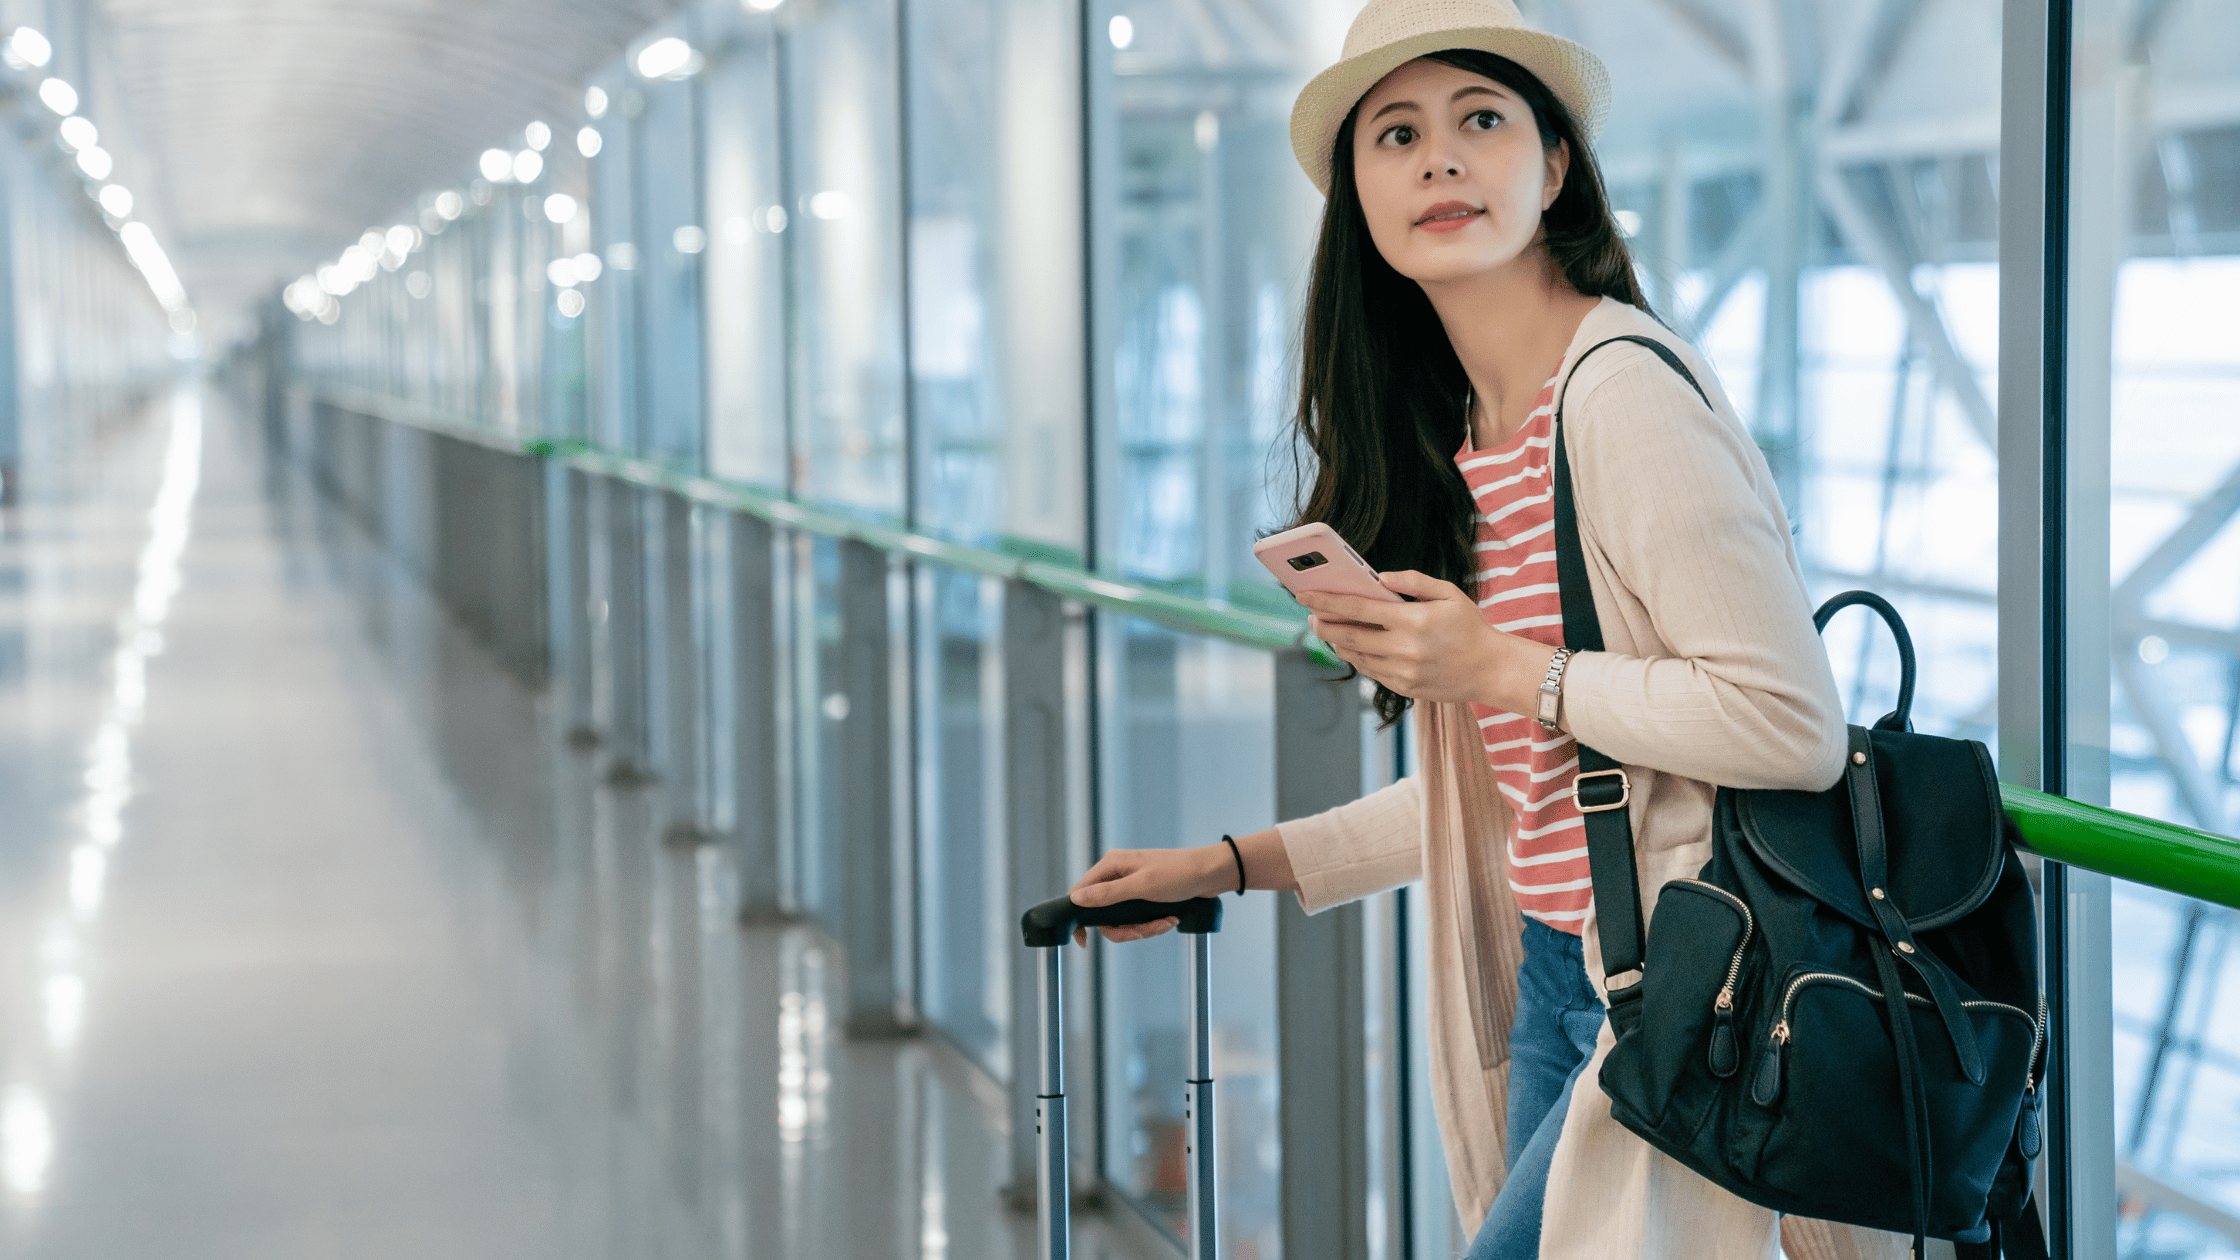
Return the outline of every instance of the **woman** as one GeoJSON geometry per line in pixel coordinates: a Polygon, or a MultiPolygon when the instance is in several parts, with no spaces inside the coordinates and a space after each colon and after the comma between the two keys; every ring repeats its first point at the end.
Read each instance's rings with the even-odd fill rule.
{"type": "MultiPolygon", "coordinates": [[[[1377,686],[1377,709],[1389,722],[1414,707],[1421,773],[1350,805],[1220,845],[1107,853],[1071,891],[1080,904],[1218,894],[1241,885],[1293,891],[1310,913],[1420,878],[1432,942],[1430,1072],[1457,1203],[1475,1238],[1469,1259],[1773,1256],[1776,1218],[1687,1171],[1619,1126],[1593,1076],[1608,1045],[1583,827],[1571,790],[1580,739],[1626,765],[1644,906],[1667,879],[1694,875],[1708,858],[1713,785],[1819,791],[1841,777],[1843,717],[1772,475],[1705,362],[1649,314],[1586,141],[1607,107],[1607,73],[1582,46],[1526,28],[1510,0],[1373,0],[1351,27],[1342,59],[1303,90],[1292,117],[1295,153],[1328,198],[1307,310],[1299,430],[1316,472],[1300,519],[1327,521],[1413,602],[1400,607],[1334,594],[1304,595],[1317,635],[1377,686]],[[1604,652],[1562,654],[1549,482],[1554,393],[1584,349],[1627,333],[1669,344],[1708,390],[1710,405],[1646,347],[1620,342],[1584,360],[1564,393],[1564,433],[1604,652]],[[1560,694],[1555,728],[1535,721],[1544,680],[1560,694]]],[[[1902,1255],[1905,1239],[1818,1222],[1790,1221],[1780,1239],[1795,1258],[1902,1255]]],[[[1118,942],[1159,934],[1172,920],[1105,933],[1118,942]]]]}

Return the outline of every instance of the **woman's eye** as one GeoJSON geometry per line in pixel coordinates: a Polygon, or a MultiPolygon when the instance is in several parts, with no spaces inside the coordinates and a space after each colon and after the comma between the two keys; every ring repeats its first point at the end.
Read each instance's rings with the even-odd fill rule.
{"type": "Polygon", "coordinates": [[[1397,125],[1387,130],[1382,137],[1383,142],[1398,146],[1405,146],[1411,143],[1415,137],[1415,133],[1412,127],[1407,125],[1397,125]]]}
{"type": "Polygon", "coordinates": [[[1472,113],[1465,119],[1465,126],[1481,130],[1490,130],[1497,126],[1502,120],[1499,114],[1491,110],[1480,110],[1472,113]]]}

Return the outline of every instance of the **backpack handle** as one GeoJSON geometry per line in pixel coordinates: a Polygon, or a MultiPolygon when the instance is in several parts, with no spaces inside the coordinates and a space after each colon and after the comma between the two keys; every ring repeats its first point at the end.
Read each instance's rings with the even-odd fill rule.
{"type": "Polygon", "coordinates": [[[1901,662],[1901,679],[1896,709],[1875,722],[1874,729],[1911,732],[1910,712],[1916,685],[1916,659],[1912,640],[1897,610],[1884,597],[1865,590],[1851,590],[1832,597],[1820,606],[1813,618],[1816,632],[1822,631],[1835,613],[1846,607],[1860,604],[1874,610],[1893,632],[1901,662]]]}

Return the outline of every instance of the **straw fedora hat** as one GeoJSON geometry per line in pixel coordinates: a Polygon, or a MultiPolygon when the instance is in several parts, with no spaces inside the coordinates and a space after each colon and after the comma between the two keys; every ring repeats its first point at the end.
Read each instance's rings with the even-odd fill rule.
{"type": "Polygon", "coordinates": [[[1609,74],[1599,58],[1575,42],[1528,27],[1513,0],[1371,0],[1350,26],[1339,61],[1312,79],[1300,93],[1292,111],[1291,134],[1295,156],[1320,191],[1329,193],[1333,144],[1345,118],[1368,91],[1394,69],[1421,56],[1453,48],[1476,49],[1506,57],[1531,71],[1569,109],[1589,140],[1598,131],[1609,105],[1609,74]]]}

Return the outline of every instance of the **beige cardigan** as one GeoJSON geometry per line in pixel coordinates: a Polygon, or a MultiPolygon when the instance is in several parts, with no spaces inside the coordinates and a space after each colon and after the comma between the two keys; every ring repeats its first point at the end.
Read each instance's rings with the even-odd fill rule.
{"type": "MultiPolygon", "coordinates": [[[[1813,624],[1798,559],[1769,468],[1700,355],[1638,309],[1606,297],[1584,320],[1565,357],[1564,373],[1583,350],[1619,334],[1651,335],[1675,349],[1716,403],[1715,412],[1646,347],[1618,344],[1595,353],[1569,382],[1564,425],[1591,584],[1607,650],[1573,657],[1565,681],[1565,725],[1582,741],[1626,765],[1644,909],[1669,879],[1695,875],[1708,858],[1713,785],[1822,790],[1840,778],[1845,739],[1842,705],[1813,624]]],[[[1429,1004],[1431,1085],[1456,1201],[1466,1228],[1474,1234],[1505,1176],[1508,1039],[1516,998],[1520,924],[1502,861],[1510,820],[1469,711],[1459,705],[1416,705],[1420,772],[1364,799],[1279,828],[1308,913],[1421,879],[1430,944],[1429,1004]]],[[[1723,1191],[1650,1147],[1614,1121],[1596,1075],[1611,1043],[1608,1025],[1568,1110],[1548,1182],[1540,1256],[1575,1260],[1765,1260],[1776,1255],[1776,1215],[1723,1191]]],[[[1903,1238],[1796,1219],[1780,1231],[1794,1260],[1903,1256],[1903,1238]]],[[[1588,975],[1600,992],[1599,938],[1591,912],[1584,929],[1588,975]]]]}

